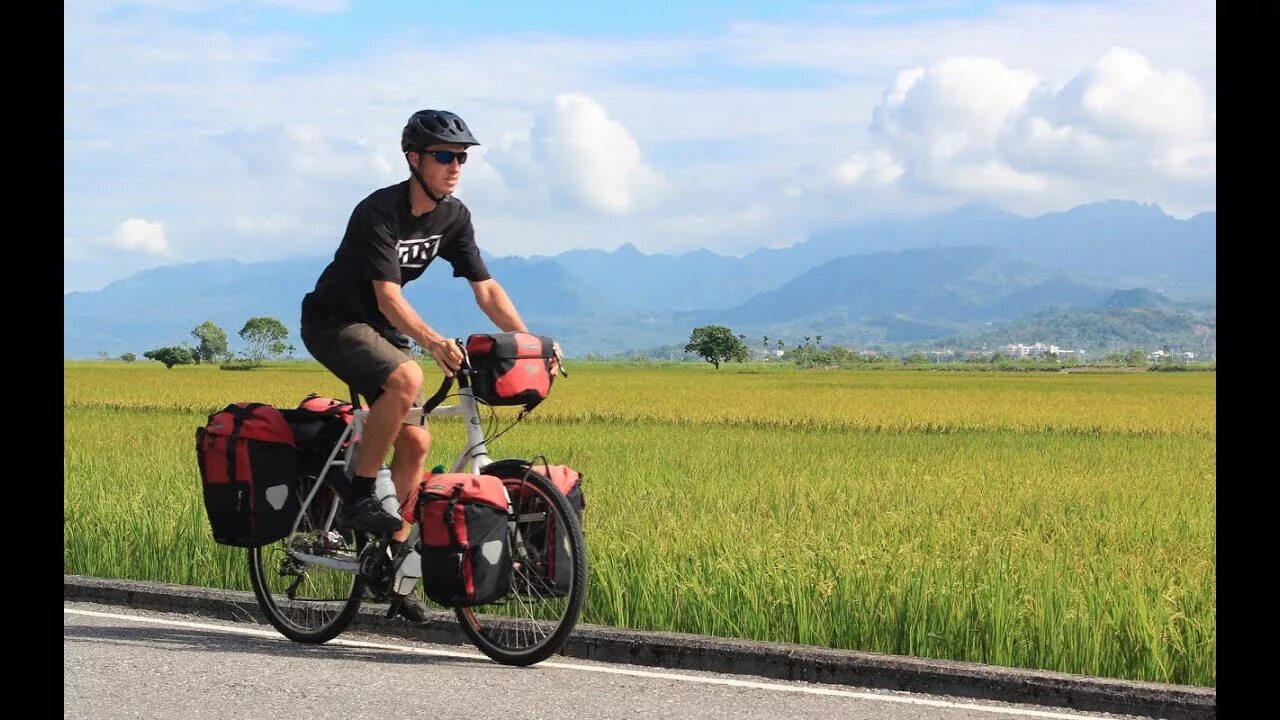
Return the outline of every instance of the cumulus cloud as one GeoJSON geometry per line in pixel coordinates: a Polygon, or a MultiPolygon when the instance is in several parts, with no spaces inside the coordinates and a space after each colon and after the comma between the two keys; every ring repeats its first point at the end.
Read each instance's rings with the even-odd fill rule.
{"type": "Polygon", "coordinates": [[[168,245],[163,227],[160,222],[134,218],[130,218],[119,224],[115,230],[107,239],[105,245],[129,252],[137,252],[164,257],[172,255],[168,245]]]}
{"type": "Polygon", "coordinates": [[[398,147],[389,142],[374,144],[364,140],[324,132],[312,126],[289,124],[251,129],[239,129],[219,135],[215,141],[228,155],[237,159],[252,175],[270,175],[283,174],[304,177],[313,183],[331,180],[358,180],[369,184],[399,176],[404,165],[398,147]]]}
{"type": "Polygon", "coordinates": [[[1023,106],[1039,78],[1029,72],[1008,68],[996,59],[974,57],[947,58],[928,68],[914,68],[902,71],[873,114],[870,131],[904,170],[903,179],[926,188],[951,191],[965,189],[988,191],[1038,189],[1038,181],[1011,168],[996,155],[996,143],[1009,116],[1023,106]]]}
{"type": "Polygon", "coordinates": [[[645,205],[660,194],[665,184],[663,176],[644,162],[638,143],[627,128],[609,117],[604,108],[592,98],[580,93],[558,94],[536,121],[531,134],[533,152],[539,163],[550,171],[550,179],[559,191],[596,210],[610,214],[628,214],[645,205]]]}
{"type": "Polygon", "coordinates": [[[1186,180],[1212,180],[1215,174],[1214,112],[1200,84],[1185,71],[1156,69],[1140,52],[1113,47],[1060,87],[1054,89],[1034,73],[1009,67],[995,58],[949,57],[927,68],[917,67],[901,71],[873,112],[870,131],[885,155],[856,155],[834,169],[836,180],[847,185],[886,181],[886,169],[902,168],[896,177],[911,187],[965,198],[1031,196],[1052,189],[1070,195],[1072,185],[1094,187],[1098,197],[1123,196],[1126,187],[1148,194],[1154,186],[1171,190],[1186,180]]]}
{"type": "Polygon", "coordinates": [[[834,174],[836,182],[842,185],[852,185],[863,183],[887,184],[895,181],[902,176],[904,169],[887,150],[878,149],[867,153],[855,153],[835,168],[834,174]]]}
{"type": "Polygon", "coordinates": [[[1002,139],[1000,152],[1017,166],[1039,172],[1068,174],[1088,178],[1094,176],[1151,176],[1172,179],[1203,177],[1215,175],[1216,147],[1213,112],[1199,82],[1180,70],[1157,71],[1138,51],[1114,47],[1059,89],[1039,88],[1002,139]]]}

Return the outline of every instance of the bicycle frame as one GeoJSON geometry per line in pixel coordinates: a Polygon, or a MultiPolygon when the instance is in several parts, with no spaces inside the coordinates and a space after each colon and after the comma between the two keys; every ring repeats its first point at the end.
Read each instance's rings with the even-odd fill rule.
{"type": "MultiPolygon", "coordinates": [[[[455,461],[451,472],[478,472],[490,462],[477,402],[470,387],[458,387],[459,404],[439,406],[424,414],[421,407],[411,408],[404,417],[404,424],[423,426],[426,417],[460,416],[466,419],[467,431],[467,444],[455,461]]],[[[303,508],[309,507],[331,467],[341,467],[345,471],[355,460],[353,454],[357,443],[347,443],[351,438],[362,433],[369,410],[360,408],[353,411],[353,420],[336,442],[319,474],[318,479],[302,503],[303,508]]],[[[289,550],[290,555],[309,563],[355,573],[360,568],[356,560],[345,560],[289,550]]],[[[332,502],[321,531],[328,532],[332,527],[339,504],[332,502]]],[[[291,527],[290,537],[296,534],[302,515],[301,511],[291,527]]],[[[416,523],[411,526],[410,537],[416,532],[416,523]]]]}

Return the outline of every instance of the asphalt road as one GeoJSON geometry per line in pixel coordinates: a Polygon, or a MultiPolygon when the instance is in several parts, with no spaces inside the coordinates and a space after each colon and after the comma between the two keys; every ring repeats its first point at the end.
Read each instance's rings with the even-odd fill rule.
{"type": "Polygon", "coordinates": [[[593,720],[608,718],[703,718],[712,719],[839,718],[875,720],[1000,720],[1004,718],[1120,718],[1125,716],[975,700],[690,671],[668,671],[555,657],[529,669],[498,665],[472,648],[424,644],[352,631],[320,647],[289,642],[268,626],[78,602],[64,602],[64,717],[108,720],[118,718],[273,720],[343,720],[367,718],[593,720]]]}

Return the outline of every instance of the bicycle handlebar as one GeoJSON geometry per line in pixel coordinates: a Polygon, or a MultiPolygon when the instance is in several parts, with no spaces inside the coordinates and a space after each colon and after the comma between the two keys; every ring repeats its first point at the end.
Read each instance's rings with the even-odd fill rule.
{"type": "Polygon", "coordinates": [[[424,415],[429,413],[442,403],[447,396],[453,385],[454,378],[449,376],[445,376],[439,388],[435,394],[425,401],[422,411],[424,415]]]}

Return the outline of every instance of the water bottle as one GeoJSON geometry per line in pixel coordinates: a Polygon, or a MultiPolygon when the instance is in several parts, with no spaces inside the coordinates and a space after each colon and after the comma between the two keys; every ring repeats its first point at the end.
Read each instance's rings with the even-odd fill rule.
{"type": "Polygon", "coordinates": [[[396,489],[392,479],[390,469],[384,466],[379,469],[375,479],[374,494],[387,512],[396,517],[400,517],[400,506],[396,489]]]}

